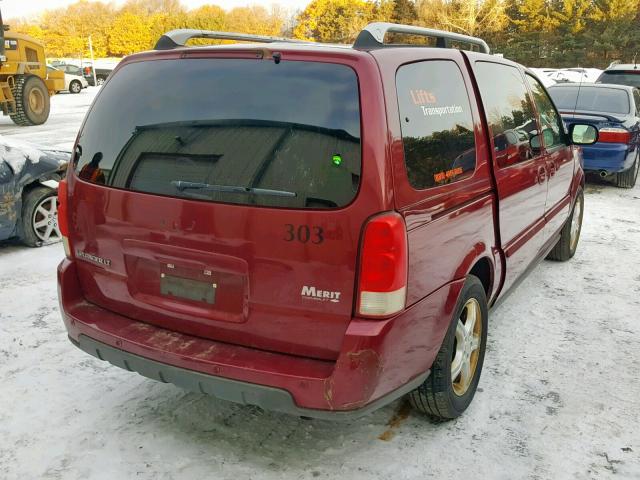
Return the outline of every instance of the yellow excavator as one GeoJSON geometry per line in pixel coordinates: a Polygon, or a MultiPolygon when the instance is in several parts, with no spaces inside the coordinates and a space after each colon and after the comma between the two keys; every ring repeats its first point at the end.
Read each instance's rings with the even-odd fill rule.
{"type": "Polygon", "coordinates": [[[31,37],[17,33],[8,33],[9,27],[3,23],[0,11],[0,108],[4,115],[9,115],[13,122],[20,126],[39,125],[45,123],[49,117],[50,107],[50,97],[65,88],[64,72],[58,71],[47,73],[44,45],[31,37]]]}

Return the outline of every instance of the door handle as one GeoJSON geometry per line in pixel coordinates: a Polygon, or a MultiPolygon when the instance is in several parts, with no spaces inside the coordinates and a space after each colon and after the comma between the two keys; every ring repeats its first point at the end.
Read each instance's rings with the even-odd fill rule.
{"type": "Polygon", "coordinates": [[[544,166],[540,166],[538,169],[538,171],[537,180],[539,184],[543,184],[545,182],[547,174],[546,172],[546,168],[544,166]]]}

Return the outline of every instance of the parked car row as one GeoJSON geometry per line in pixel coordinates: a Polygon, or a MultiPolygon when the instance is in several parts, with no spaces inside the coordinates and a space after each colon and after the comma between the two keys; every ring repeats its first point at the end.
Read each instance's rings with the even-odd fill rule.
{"type": "Polygon", "coordinates": [[[55,67],[48,65],[47,68],[47,72],[48,76],[51,72],[60,71],[64,72],[65,90],[73,94],[77,94],[90,85],[85,78],[81,74],[77,74],[73,66],[69,66],[55,67]]]}
{"type": "Polygon", "coordinates": [[[105,61],[96,62],[95,67],[92,63],[83,62],[79,64],[69,63],[66,61],[57,60],[51,62],[51,66],[63,70],[67,73],[73,75],[83,77],[88,84],[92,86],[102,86],[112,72],[117,64],[117,62],[105,61]],[[94,67],[95,69],[95,77],[94,74],[94,67]]]}
{"type": "Polygon", "coordinates": [[[598,78],[596,83],[571,83],[559,84],[549,87],[549,92],[568,127],[578,122],[593,125],[600,131],[597,142],[593,145],[583,147],[584,163],[585,170],[599,173],[601,177],[612,180],[618,187],[629,188],[635,186],[640,168],[640,88],[640,70],[637,65],[616,64],[609,67],[598,78]]]}

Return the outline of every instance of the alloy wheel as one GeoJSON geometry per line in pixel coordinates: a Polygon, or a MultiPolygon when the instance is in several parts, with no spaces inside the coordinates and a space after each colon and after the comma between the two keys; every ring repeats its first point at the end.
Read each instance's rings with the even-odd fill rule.
{"type": "Polygon", "coordinates": [[[32,219],[33,230],[38,238],[44,243],[53,243],[61,240],[61,235],[58,223],[57,196],[50,196],[41,200],[36,207],[32,219]]]}
{"type": "Polygon", "coordinates": [[[573,215],[571,220],[570,235],[570,246],[571,252],[575,251],[579,237],[581,228],[582,218],[583,201],[581,196],[577,196],[576,202],[574,206],[573,215]]]}
{"type": "Polygon", "coordinates": [[[475,375],[478,363],[482,334],[482,312],[478,301],[474,298],[470,298],[466,303],[458,320],[456,327],[454,346],[454,352],[451,364],[451,377],[454,393],[459,396],[463,396],[469,388],[475,375]]]}

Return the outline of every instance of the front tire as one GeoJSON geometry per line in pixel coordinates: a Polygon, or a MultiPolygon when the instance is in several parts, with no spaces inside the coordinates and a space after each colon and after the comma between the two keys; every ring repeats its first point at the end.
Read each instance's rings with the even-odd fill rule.
{"type": "Polygon", "coordinates": [[[488,320],[488,309],[486,295],[483,285],[477,277],[470,275],[463,286],[453,318],[442,345],[431,368],[431,373],[424,383],[408,395],[410,402],[415,409],[439,420],[448,420],[460,416],[470,404],[476,392],[482,369],[486,347],[488,320]]]}
{"type": "Polygon", "coordinates": [[[75,80],[70,83],[69,90],[71,94],[79,94],[82,90],[82,85],[80,81],[75,80]]]}
{"type": "Polygon", "coordinates": [[[580,236],[584,212],[584,194],[582,188],[579,188],[570,217],[566,222],[561,231],[561,236],[558,242],[549,253],[546,258],[549,260],[562,261],[566,261],[572,258],[576,252],[580,236]]]}
{"type": "Polygon", "coordinates": [[[617,187],[624,188],[632,188],[635,186],[640,168],[640,154],[636,155],[636,159],[631,167],[625,171],[616,174],[615,182],[617,187]]]}
{"type": "Polygon", "coordinates": [[[20,126],[26,126],[39,125],[45,123],[49,117],[50,109],[50,98],[48,90],[42,79],[33,75],[24,76],[16,76],[13,92],[16,105],[16,112],[10,116],[14,123],[20,126]]]}
{"type": "Polygon", "coordinates": [[[26,246],[33,247],[37,247],[59,242],[62,238],[58,224],[57,199],[57,191],[44,186],[38,186],[26,192],[23,199],[21,239],[26,246]]]}

